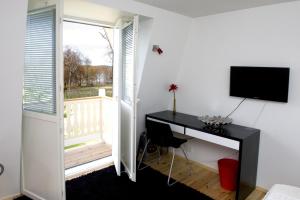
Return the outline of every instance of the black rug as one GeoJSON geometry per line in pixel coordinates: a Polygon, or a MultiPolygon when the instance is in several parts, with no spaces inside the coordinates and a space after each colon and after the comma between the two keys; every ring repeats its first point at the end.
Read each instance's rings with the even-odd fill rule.
{"type": "Polygon", "coordinates": [[[141,171],[138,171],[136,183],[130,181],[125,173],[118,177],[113,166],[89,174],[66,182],[66,194],[67,200],[97,200],[126,199],[153,199],[151,200],[160,199],[170,199],[203,200],[211,200],[211,198],[181,183],[177,183],[171,187],[167,187],[167,177],[159,172],[154,170],[149,167],[141,171]]]}
{"type": "Polygon", "coordinates": [[[25,196],[22,196],[15,199],[16,200],[31,200],[31,199],[25,196]]]}

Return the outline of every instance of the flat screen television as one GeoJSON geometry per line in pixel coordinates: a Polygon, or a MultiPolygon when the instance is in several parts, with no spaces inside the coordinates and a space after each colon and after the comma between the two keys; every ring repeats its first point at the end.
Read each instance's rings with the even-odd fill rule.
{"type": "Polygon", "coordinates": [[[249,98],[282,102],[288,102],[288,98],[289,78],[290,69],[283,67],[257,67],[235,66],[231,66],[230,73],[230,96],[249,98]]]}

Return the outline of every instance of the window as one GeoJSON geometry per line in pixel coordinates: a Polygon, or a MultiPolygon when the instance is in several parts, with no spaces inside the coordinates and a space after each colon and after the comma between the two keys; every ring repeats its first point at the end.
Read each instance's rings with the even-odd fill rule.
{"type": "Polygon", "coordinates": [[[134,60],[134,48],[133,27],[133,23],[122,29],[122,100],[130,104],[132,103],[133,96],[133,80],[134,60]]]}
{"type": "Polygon", "coordinates": [[[56,53],[55,21],[55,10],[54,8],[28,14],[27,21],[27,27],[25,45],[25,56],[24,79],[23,109],[36,112],[51,114],[56,114],[56,53]]]}

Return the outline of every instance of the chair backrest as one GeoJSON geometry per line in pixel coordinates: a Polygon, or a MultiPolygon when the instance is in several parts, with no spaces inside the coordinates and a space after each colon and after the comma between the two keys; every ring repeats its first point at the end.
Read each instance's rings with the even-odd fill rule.
{"type": "Polygon", "coordinates": [[[167,140],[173,137],[173,134],[169,124],[162,123],[150,120],[148,120],[146,121],[147,135],[153,144],[158,144],[156,145],[165,146],[167,140]]]}

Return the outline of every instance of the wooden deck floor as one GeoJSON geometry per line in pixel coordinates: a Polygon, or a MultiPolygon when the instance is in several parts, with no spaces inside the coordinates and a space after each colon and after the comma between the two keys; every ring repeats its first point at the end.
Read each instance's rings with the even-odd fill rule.
{"type": "MultiPolygon", "coordinates": [[[[228,191],[222,188],[221,187],[219,181],[219,177],[218,173],[214,170],[203,166],[198,163],[191,161],[192,175],[188,177],[188,163],[186,159],[176,156],[173,167],[172,177],[177,180],[205,194],[216,200],[234,200],[235,192],[228,191]]],[[[153,168],[157,170],[166,175],[168,175],[170,164],[171,158],[171,154],[166,154],[161,157],[161,160],[159,164],[156,161],[151,163],[147,163],[153,168]]],[[[257,189],[251,193],[246,200],[261,200],[265,195],[265,191],[257,189]]]]}
{"type": "Polygon", "coordinates": [[[98,144],[85,145],[85,146],[72,149],[65,150],[65,169],[67,169],[96,160],[109,156],[111,156],[112,152],[112,150],[111,145],[110,145],[103,143],[96,143],[98,144]]]}

